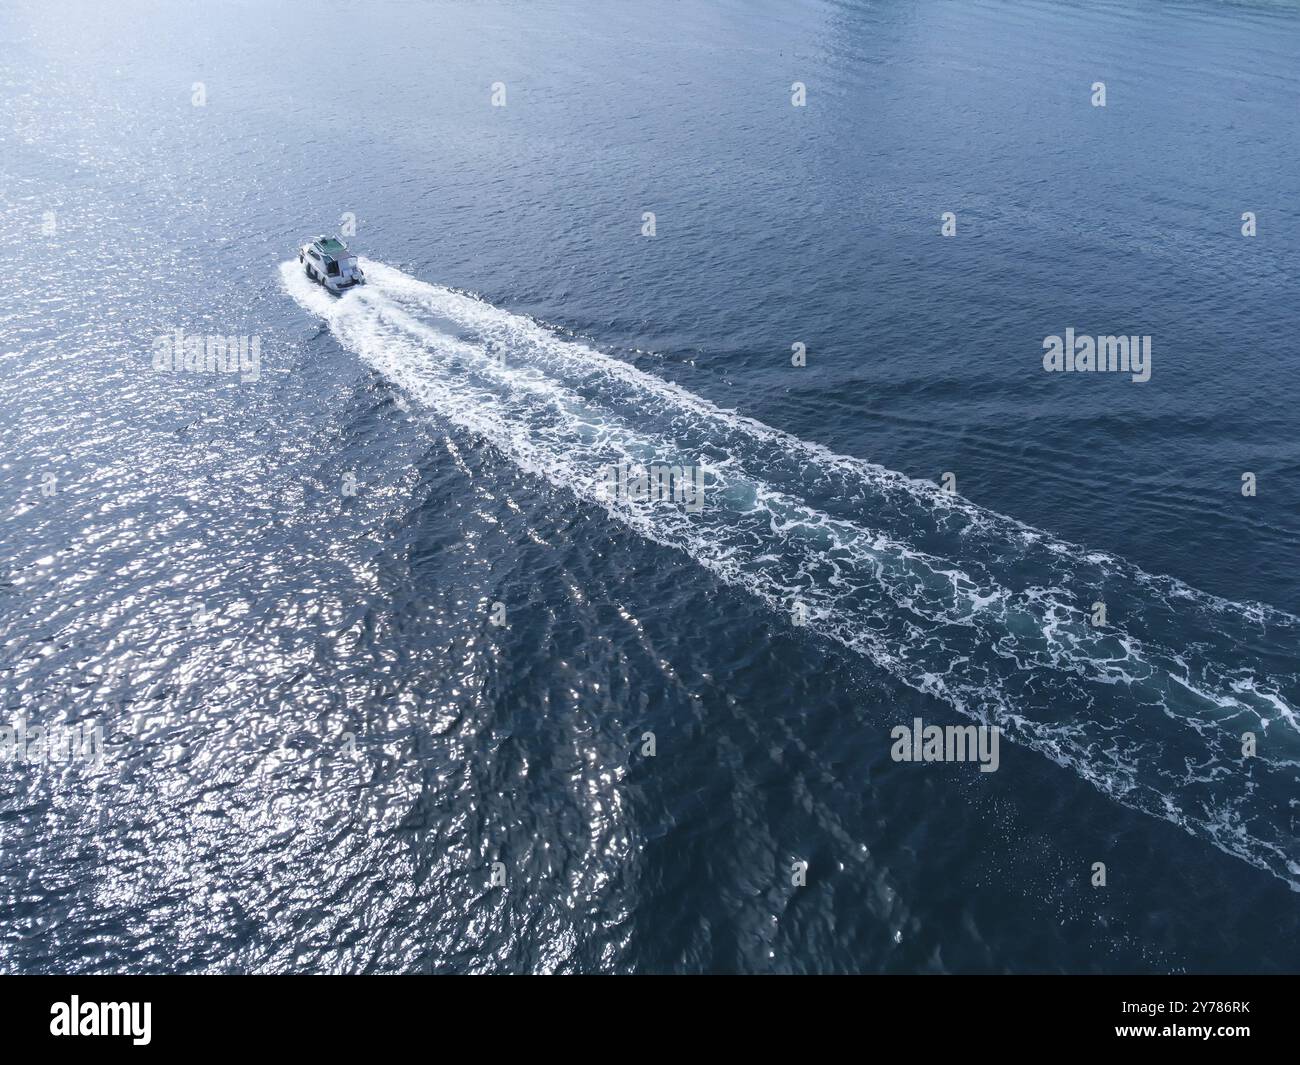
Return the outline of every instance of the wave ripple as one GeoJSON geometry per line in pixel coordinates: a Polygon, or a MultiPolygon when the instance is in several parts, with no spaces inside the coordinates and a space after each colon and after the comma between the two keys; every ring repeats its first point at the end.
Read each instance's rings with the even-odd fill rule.
{"type": "Polygon", "coordinates": [[[786,616],[802,603],[809,628],[869,658],[904,684],[934,696],[1071,770],[1119,803],[1162,818],[1300,889],[1300,851],[1293,825],[1300,752],[1296,661],[1300,618],[1263,605],[1227,601],[1144,571],[1117,557],[1085,549],[869,462],[836,453],[720,407],[682,388],[471,296],[422,282],[382,263],[363,262],[370,284],[336,299],[303,277],[295,261],[280,266],[284,288],[301,306],[324,319],[337,340],[422,405],[488,441],[513,462],[588,501],[656,543],[683,551],[721,580],[744,589],[786,616]],[[606,497],[601,474],[617,463],[699,465],[707,471],[706,505],[696,514],[673,502],[635,503],[606,497]],[[1107,625],[1091,624],[1092,603],[1106,603],[1107,625]],[[1258,736],[1257,756],[1241,754],[1245,732],[1258,736]]]}

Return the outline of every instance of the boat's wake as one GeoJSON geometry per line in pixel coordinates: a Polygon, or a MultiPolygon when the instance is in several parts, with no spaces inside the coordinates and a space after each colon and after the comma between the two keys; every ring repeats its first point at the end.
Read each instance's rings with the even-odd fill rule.
{"type": "Polygon", "coordinates": [[[1300,679],[1296,671],[1300,618],[1261,605],[1230,602],[1144,572],[1116,556],[1089,552],[920,482],[772,429],[519,316],[364,259],[369,284],[335,299],[304,278],[296,261],[280,267],[285,288],[302,306],[323,318],[337,340],[411,396],[454,424],[484,437],[518,465],[587,500],[656,543],[679,549],[726,582],[741,587],[787,616],[798,610],[810,628],[862,654],[897,678],[1069,768],[1120,803],[1168,820],[1300,888],[1300,850],[1292,823],[1300,803],[1295,783],[1300,763],[1300,679]],[[640,470],[651,464],[703,466],[707,484],[703,509],[610,497],[605,472],[618,464],[640,470]],[[1108,624],[1093,625],[1093,603],[1104,602],[1108,624]],[[1257,754],[1243,756],[1243,734],[1257,736],[1257,754]]]}

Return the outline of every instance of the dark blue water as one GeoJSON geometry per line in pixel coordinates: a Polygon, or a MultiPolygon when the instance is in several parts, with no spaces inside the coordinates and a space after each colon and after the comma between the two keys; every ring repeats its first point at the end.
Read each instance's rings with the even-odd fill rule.
{"type": "Polygon", "coordinates": [[[5,971],[1280,971],[1300,960],[1300,576],[1296,385],[1300,11],[1286,3],[565,3],[131,3],[0,8],[0,206],[7,238],[0,326],[0,679],[6,722],[103,727],[102,762],[0,762],[0,957],[5,971]],[[891,761],[889,729],[916,719],[1003,727],[1000,768],[891,761]],[[709,474],[704,510],[610,503],[596,489],[609,462],[697,464],[709,474]],[[1043,340],[1065,332],[1151,336],[1152,378],[1043,372],[1043,340]],[[296,247],[353,216],[370,283],[335,299],[301,277],[296,247]],[[156,371],[155,342],[176,332],[259,338],[256,373],[156,371]]]}

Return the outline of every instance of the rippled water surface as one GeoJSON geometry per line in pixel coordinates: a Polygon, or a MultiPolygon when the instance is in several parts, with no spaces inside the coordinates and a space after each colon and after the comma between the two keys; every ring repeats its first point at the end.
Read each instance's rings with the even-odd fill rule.
{"type": "Polygon", "coordinates": [[[0,967],[9,972],[210,971],[1283,971],[1300,963],[1300,454],[1296,392],[1300,9],[1282,3],[445,3],[17,3],[0,6],[0,213],[7,238],[0,319],[0,687],[10,728],[102,728],[102,759],[0,762],[0,967]],[[1042,340],[1066,330],[1153,336],[1153,378],[1043,373],[1042,340]],[[893,762],[889,729],[913,721],[1002,727],[1000,768],[893,762]],[[699,465],[707,477],[704,509],[610,501],[597,488],[609,463],[699,465]],[[334,298],[301,275],[296,247],[353,214],[369,284],[334,298]],[[156,371],[159,337],[256,337],[259,360],[235,373],[156,371]]]}

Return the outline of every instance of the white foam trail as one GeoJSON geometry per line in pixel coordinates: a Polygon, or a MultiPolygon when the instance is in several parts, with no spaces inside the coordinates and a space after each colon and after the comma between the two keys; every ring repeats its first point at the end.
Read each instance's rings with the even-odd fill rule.
{"type": "Polygon", "coordinates": [[[1083,550],[901,474],[829,450],[717,406],[669,382],[470,296],[425,283],[380,263],[366,261],[368,285],[335,298],[307,280],[293,261],[280,268],[284,287],[300,304],[326,321],[337,340],[438,416],[487,440],[513,462],[588,501],[654,542],[681,550],[719,577],[787,614],[797,599],[809,609],[809,627],[863,654],[903,682],[1007,733],[1129,806],[1168,820],[1300,888],[1296,838],[1288,827],[1300,750],[1294,649],[1300,636],[1300,619],[1264,605],[1234,603],[1142,571],[1115,556],[1083,550]],[[705,511],[695,515],[672,503],[630,504],[605,498],[600,473],[612,463],[703,465],[710,475],[705,511]],[[1110,616],[1125,629],[1090,625],[1090,603],[1103,593],[1110,616]],[[1243,731],[1260,733],[1260,755],[1247,760],[1239,756],[1243,731]]]}

